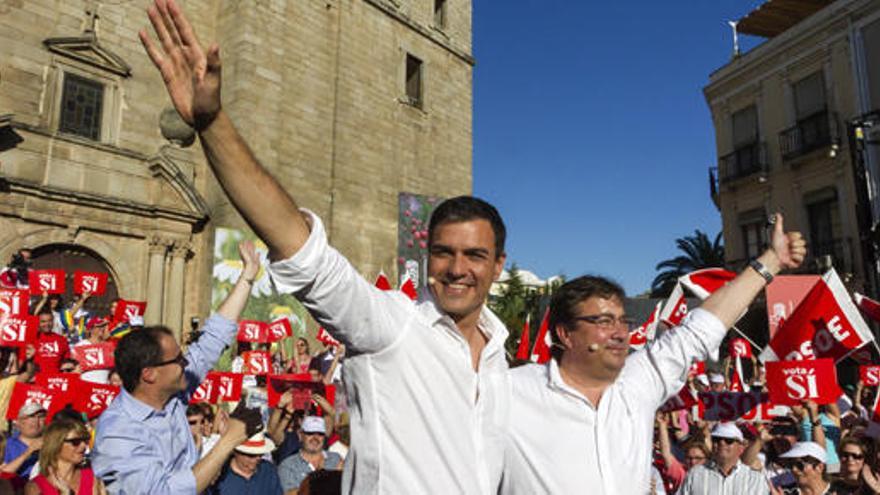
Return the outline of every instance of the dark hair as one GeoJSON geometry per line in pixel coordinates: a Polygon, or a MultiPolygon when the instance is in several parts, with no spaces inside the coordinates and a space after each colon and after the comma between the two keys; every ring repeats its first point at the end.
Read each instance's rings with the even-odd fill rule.
{"type": "Polygon", "coordinates": [[[342,471],[334,469],[319,469],[309,473],[299,486],[297,493],[305,495],[313,495],[317,494],[324,495],[333,495],[341,493],[342,471]]]}
{"type": "Polygon", "coordinates": [[[194,403],[187,406],[186,412],[186,416],[200,415],[204,416],[204,411],[202,408],[200,403],[194,403]]]}
{"type": "Polygon", "coordinates": [[[54,317],[53,311],[47,306],[43,306],[37,314],[36,316],[47,315],[54,317]]]}
{"type": "Polygon", "coordinates": [[[454,223],[482,219],[488,221],[493,230],[495,241],[495,254],[496,258],[503,256],[506,237],[506,229],[500,215],[494,206],[483,200],[472,196],[458,196],[444,201],[438,205],[431,215],[428,232],[429,243],[433,242],[435,228],[447,223],[454,223]]]}
{"type": "Polygon", "coordinates": [[[160,342],[160,336],[165,335],[175,338],[173,332],[165,326],[149,326],[142,329],[128,333],[120,340],[114,354],[116,370],[120,377],[127,392],[133,393],[140,381],[140,376],[143,369],[161,361],[162,353],[160,342]]]}
{"type": "Polygon", "coordinates": [[[596,276],[581,276],[565,283],[556,290],[550,302],[548,321],[552,340],[554,345],[551,351],[554,358],[558,359],[563,355],[556,329],[558,325],[569,325],[576,315],[576,307],[584,301],[592,297],[599,297],[605,299],[618,298],[622,304],[626,294],[621,286],[607,278],[596,276]]]}

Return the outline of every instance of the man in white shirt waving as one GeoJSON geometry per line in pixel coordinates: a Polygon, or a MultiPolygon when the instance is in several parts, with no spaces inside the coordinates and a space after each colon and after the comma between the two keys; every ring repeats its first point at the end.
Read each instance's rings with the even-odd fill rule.
{"type": "Polygon", "coordinates": [[[149,56],[160,71],[172,102],[183,119],[198,130],[202,147],[221,186],[244,219],[269,248],[272,263],[269,270],[278,290],[295,294],[322,325],[350,351],[343,371],[350,408],[352,447],[343,474],[343,493],[429,493],[494,494],[501,476],[506,372],[504,345],[507,329],[484,305],[490,286],[503,269],[505,228],[494,206],[472,197],[459,197],[446,201],[435,210],[429,226],[429,290],[423,290],[416,304],[398,292],[381,292],[365,280],[328,242],[321,219],[299,206],[256,159],[221,106],[219,49],[216,44],[203,51],[188,20],[172,0],[157,0],[147,13],[159,41],[158,45],[143,31],[139,34],[149,56]]]}
{"type": "Polygon", "coordinates": [[[784,268],[794,268],[800,265],[806,253],[805,243],[799,233],[783,233],[782,216],[778,214],[769,249],[732,281],[715,292],[678,327],[666,332],[644,350],[628,355],[629,323],[623,308],[624,292],[618,285],[600,277],[581,277],[565,283],[554,295],[550,307],[549,323],[554,341],[554,356],[546,366],[530,365],[511,370],[511,418],[506,450],[502,492],[515,494],[578,493],[588,488],[592,493],[616,494],[649,493],[654,414],[657,409],[684,386],[692,360],[703,360],[716,351],[727,331],[774,275],[784,268]]]}

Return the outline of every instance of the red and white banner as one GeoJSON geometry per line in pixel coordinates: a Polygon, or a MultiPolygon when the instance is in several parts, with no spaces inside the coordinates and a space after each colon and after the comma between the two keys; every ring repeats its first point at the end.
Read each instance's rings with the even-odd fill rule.
{"type": "Polygon", "coordinates": [[[62,294],[66,291],[65,282],[65,274],[64,270],[29,270],[29,289],[31,294],[40,294],[44,293],[53,294],[62,294]]]}
{"type": "Polygon", "coordinates": [[[20,289],[0,289],[0,314],[12,316],[29,315],[29,295],[28,291],[20,289]]]}
{"type": "Polygon", "coordinates": [[[516,355],[516,359],[525,361],[529,359],[530,340],[530,314],[527,314],[521,334],[519,343],[516,355]]]}
{"type": "Polygon", "coordinates": [[[35,377],[35,383],[40,386],[50,391],[65,394],[71,393],[76,390],[81,380],[78,374],[74,373],[48,373],[40,372],[35,377]]]}
{"type": "Polygon", "coordinates": [[[241,342],[260,343],[267,343],[269,339],[268,325],[264,322],[253,320],[240,320],[238,329],[237,341],[241,342]]]}
{"type": "Polygon", "coordinates": [[[771,421],[773,418],[787,414],[789,408],[773,404],[769,399],[768,394],[753,390],[749,392],[702,392],[698,394],[699,404],[697,416],[707,421],[771,421]]]}
{"type": "Polygon", "coordinates": [[[870,330],[853,303],[833,267],[815,285],[771,340],[759,358],[764,362],[784,360],[788,361],[807,360],[824,357],[832,358],[836,361],[869,342],[873,339],[870,330]]]}
{"type": "Polygon", "coordinates": [[[83,372],[95,370],[109,369],[115,366],[114,354],[116,345],[112,342],[103,342],[103,343],[75,346],[70,349],[73,359],[78,361],[83,372]]]}
{"type": "Polygon", "coordinates": [[[268,340],[270,343],[277,342],[289,337],[293,335],[292,327],[288,318],[284,317],[268,324],[267,328],[268,334],[268,340]]]}
{"type": "Polygon", "coordinates": [[[660,321],[664,323],[667,327],[671,328],[679,325],[688,311],[686,298],[685,298],[681,283],[678,282],[666,302],[660,315],[660,321]]]}
{"type": "Polygon", "coordinates": [[[120,299],[117,304],[113,317],[114,322],[129,322],[134,317],[143,317],[144,315],[147,302],[141,301],[129,301],[120,299]]]}
{"type": "Polygon", "coordinates": [[[689,378],[692,378],[702,374],[706,374],[706,365],[705,361],[693,361],[689,369],[688,374],[689,378]]]}
{"type": "Polygon", "coordinates": [[[655,308],[644,323],[629,333],[629,346],[635,350],[639,350],[645,347],[646,343],[653,341],[655,337],[657,327],[659,323],[659,318],[662,306],[662,302],[658,302],[655,308]]]}
{"type": "Polygon", "coordinates": [[[737,337],[729,341],[729,356],[732,358],[743,358],[748,359],[752,357],[752,349],[750,343],[746,339],[737,337]]]}
{"type": "Polygon", "coordinates": [[[384,272],[380,271],[375,281],[374,286],[383,291],[388,291],[392,289],[390,282],[384,272]]]}
{"type": "Polygon", "coordinates": [[[767,386],[771,401],[775,403],[787,405],[799,405],[802,401],[810,400],[818,404],[827,404],[834,403],[842,394],[837,382],[834,360],[829,358],[823,358],[807,361],[775,361],[766,363],[766,374],[767,386]]]}
{"type": "Polygon", "coordinates": [[[660,408],[660,412],[670,412],[690,408],[697,404],[697,399],[690,390],[686,384],[676,395],[666,401],[660,408]]]}
{"type": "Polygon", "coordinates": [[[110,404],[120,391],[120,387],[107,384],[94,383],[83,381],[78,389],[74,403],[74,409],[84,413],[91,419],[100,415],[110,404]]]}
{"type": "Polygon", "coordinates": [[[226,402],[236,402],[240,400],[242,391],[243,375],[236,373],[211,371],[206,376],[202,383],[194,392],[190,399],[190,403],[207,402],[211,403],[226,402]]]}
{"type": "Polygon", "coordinates": [[[784,322],[795,310],[800,303],[822,277],[818,275],[777,275],[765,289],[769,330],[769,335],[771,339],[784,322]]]}
{"type": "Polygon", "coordinates": [[[732,280],[736,277],[736,273],[720,268],[706,268],[691,272],[679,278],[679,282],[701,300],[705,300],[708,296],[732,280]]]}
{"type": "Polygon", "coordinates": [[[876,386],[880,385],[880,366],[876,365],[862,365],[859,369],[860,373],[860,377],[862,381],[865,386],[876,386]]]}
{"type": "Polygon", "coordinates": [[[268,377],[268,384],[267,388],[268,396],[268,403],[269,407],[276,407],[279,399],[282,394],[288,390],[292,390],[292,406],[294,410],[299,409],[308,410],[309,406],[312,401],[312,394],[316,393],[324,396],[331,405],[335,404],[335,388],[331,385],[326,386],[321,382],[312,381],[308,374],[285,374],[281,375],[272,375],[268,377]]]}
{"type": "Polygon", "coordinates": [[[401,285],[399,290],[408,296],[411,300],[415,301],[418,296],[417,289],[413,281],[408,276],[401,285]]]}
{"type": "Polygon", "coordinates": [[[341,343],[333,337],[327,330],[320,326],[316,335],[316,340],[317,340],[326,346],[337,346],[341,343]]]}
{"type": "Polygon", "coordinates": [[[37,316],[23,316],[5,317],[5,316],[0,319],[0,346],[23,347],[30,343],[35,343],[37,339],[37,334],[39,322],[37,316]]]}
{"type": "Polygon", "coordinates": [[[552,344],[549,327],[549,306],[545,311],[534,344],[531,355],[531,361],[541,364],[546,363],[551,357],[550,351],[552,344]]]}
{"type": "Polygon", "coordinates": [[[16,419],[19,411],[25,404],[32,403],[37,403],[47,410],[47,418],[50,418],[55,412],[63,407],[62,400],[62,394],[56,391],[51,391],[38,385],[19,382],[15,382],[7,409],[6,419],[16,419]]]}
{"type": "Polygon", "coordinates": [[[216,378],[213,372],[209,372],[190,397],[189,404],[202,403],[216,403],[216,394],[215,390],[216,384],[216,378]]]}
{"type": "Polygon", "coordinates": [[[854,293],[853,296],[855,303],[860,310],[874,321],[880,322],[880,302],[862,295],[858,293],[854,293]]]}
{"type": "Polygon", "coordinates": [[[106,290],[108,278],[108,273],[74,271],[74,294],[82,294],[87,292],[95,296],[99,296],[104,294],[106,290]]]}
{"type": "Polygon", "coordinates": [[[271,362],[271,358],[268,351],[247,351],[242,354],[244,362],[243,373],[251,375],[267,375],[272,371],[271,362]]]}

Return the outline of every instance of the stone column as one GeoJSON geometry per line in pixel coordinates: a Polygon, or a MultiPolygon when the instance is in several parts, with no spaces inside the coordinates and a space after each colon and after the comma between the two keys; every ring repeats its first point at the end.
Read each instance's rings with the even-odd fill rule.
{"type": "Polygon", "coordinates": [[[147,305],[144,318],[146,325],[160,324],[162,315],[164,294],[164,286],[165,256],[167,251],[168,245],[167,241],[159,237],[151,237],[149,240],[149,258],[147,288],[147,305]]]}
{"type": "Polygon", "coordinates": [[[179,342],[182,334],[183,303],[185,295],[184,292],[184,268],[185,262],[191,250],[188,242],[180,241],[175,241],[171,248],[171,264],[168,285],[164,324],[174,332],[179,342]]]}

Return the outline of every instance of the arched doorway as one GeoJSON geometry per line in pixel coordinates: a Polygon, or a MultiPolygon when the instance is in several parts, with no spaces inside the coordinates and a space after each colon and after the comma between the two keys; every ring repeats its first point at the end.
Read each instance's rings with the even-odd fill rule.
{"type": "Polygon", "coordinates": [[[103,258],[92,250],[82,246],[70,244],[48,244],[33,249],[33,269],[60,269],[66,272],[64,303],[68,305],[78,296],[74,294],[74,272],[78,270],[83,271],[108,273],[107,289],[103,295],[90,297],[83,308],[93,314],[102,315],[108,315],[111,303],[119,296],[113,272],[103,258]]]}

